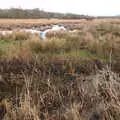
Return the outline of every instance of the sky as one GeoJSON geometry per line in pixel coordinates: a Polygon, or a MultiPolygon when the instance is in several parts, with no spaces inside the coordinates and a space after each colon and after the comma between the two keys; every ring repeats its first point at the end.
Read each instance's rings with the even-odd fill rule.
{"type": "Polygon", "coordinates": [[[6,8],[19,7],[25,9],[40,8],[38,9],[52,12],[71,13],[82,14],[86,15],[99,16],[109,16],[120,15],[120,0],[1,0],[0,4],[0,8],[6,8]]]}

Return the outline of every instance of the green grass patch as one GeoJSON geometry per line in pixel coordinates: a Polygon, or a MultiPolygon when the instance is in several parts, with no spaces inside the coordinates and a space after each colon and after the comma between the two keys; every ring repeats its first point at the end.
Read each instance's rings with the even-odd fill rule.
{"type": "Polygon", "coordinates": [[[83,57],[87,58],[96,57],[95,55],[91,53],[87,50],[73,50],[69,52],[63,52],[62,54],[62,52],[58,54],[56,53],[51,54],[53,53],[46,53],[43,55],[47,55],[46,56],[54,58],[55,57],[83,57]]]}

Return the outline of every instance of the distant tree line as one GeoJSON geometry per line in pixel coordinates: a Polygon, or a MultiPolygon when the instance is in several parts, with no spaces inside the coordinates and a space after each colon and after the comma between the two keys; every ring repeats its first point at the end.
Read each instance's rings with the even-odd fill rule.
{"type": "Polygon", "coordinates": [[[48,12],[42,11],[44,10],[39,10],[38,8],[32,9],[27,9],[15,8],[12,8],[8,9],[0,9],[0,18],[22,18],[20,19],[24,18],[28,19],[26,18],[49,18],[47,19],[52,18],[67,19],[78,19],[87,18],[91,18],[91,17],[86,15],[85,17],[85,15],[81,15],[69,13],[64,13],[66,14],[62,13],[48,12]]]}

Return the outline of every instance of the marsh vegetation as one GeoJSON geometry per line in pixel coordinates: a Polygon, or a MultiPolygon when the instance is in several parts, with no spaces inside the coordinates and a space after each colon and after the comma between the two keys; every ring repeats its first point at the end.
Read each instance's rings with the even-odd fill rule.
{"type": "Polygon", "coordinates": [[[113,24],[109,23],[100,23],[98,24],[90,24],[79,26],[79,30],[72,32],[66,33],[48,34],[45,41],[40,40],[39,35],[32,35],[27,33],[21,32],[14,33],[10,35],[0,35],[0,106],[4,106],[5,110],[5,114],[3,116],[3,112],[0,113],[1,119],[8,120],[22,120],[20,119],[29,120],[120,120],[120,75],[119,77],[120,69],[120,25],[113,24]]]}

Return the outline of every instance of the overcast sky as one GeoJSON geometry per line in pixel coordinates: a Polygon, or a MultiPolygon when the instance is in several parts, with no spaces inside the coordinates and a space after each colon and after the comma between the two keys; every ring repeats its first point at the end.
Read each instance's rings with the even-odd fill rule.
{"type": "Polygon", "coordinates": [[[30,8],[37,8],[48,11],[59,12],[65,13],[68,12],[80,14],[91,15],[97,16],[104,15],[120,15],[120,0],[1,0],[0,4],[0,8],[9,8],[13,7],[30,8]]]}

